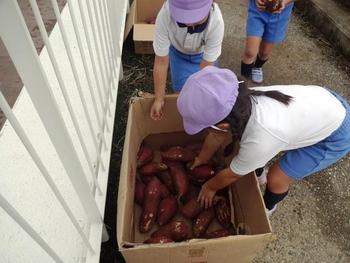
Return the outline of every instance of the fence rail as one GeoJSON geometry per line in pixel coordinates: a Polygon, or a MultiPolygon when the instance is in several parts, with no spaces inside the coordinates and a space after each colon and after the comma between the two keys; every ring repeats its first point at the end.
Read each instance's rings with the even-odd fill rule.
{"type": "Polygon", "coordinates": [[[61,14],[56,0],[50,0],[57,22],[49,38],[36,0],[28,0],[45,46],[40,55],[38,55],[22,14],[18,6],[17,0],[0,0],[0,36],[25,86],[12,110],[0,91],[0,108],[8,119],[0,133],[0,208],[0,254],[3,262],[27,262],[30,258],[38,262],[98,262],[99,258],[101,238],[108,238],[103,224],[110,154],[119,76],[121,71],[121,55],[125,17],[128,6],[128,0],[68,0],[61,14]]]}

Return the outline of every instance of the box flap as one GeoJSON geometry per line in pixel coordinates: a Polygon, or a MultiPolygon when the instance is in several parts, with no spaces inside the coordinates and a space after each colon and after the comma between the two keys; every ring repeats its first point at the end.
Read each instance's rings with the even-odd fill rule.
{"type": "Polygon", "coordinates": [[[232,190],[235,207],[236,216],[237,224],[243,223],[247,228],[249,233],[251,229],[251,234],[260,234],[271,233],[272,229],[269,220],[266,215],[264,203],[262,195],[259,189],[259,185],[256,177],[254,172],[244,176],[238,180],[231,186],[232,190]]]}
{"type": "Polygon", "coordinates": [[[155,25],[151,24],[135,24],[134,27],[133,40],[136,41],[153,41],[155,34],[155,25]]]}
{"type": "Polygon", "coordinates": [[[145,21],[149,20],[156,17],[163,5],[165,1],[163,0],[134,0],[134,2],[137,1],[137,12],[136,10],[137,15],[136,19],[135,24],[140,24],[145,23],[145,21]]]}
{"type": "Polygon", "coordinates": [[[135,22],[136,10],[136,1],[133,1],[132,5],[131,5],[127,19],[125,26],[124,35],[124,40],[126,39],[130,32],[135,22]]]}

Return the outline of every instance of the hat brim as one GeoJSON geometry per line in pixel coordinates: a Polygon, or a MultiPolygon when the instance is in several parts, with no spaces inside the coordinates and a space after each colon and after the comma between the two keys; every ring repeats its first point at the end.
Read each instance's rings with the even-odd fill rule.
{"type": "Polygon", "coordinates": [[[208,4],[198,9],[194,10],[189,10],[183,9],[176,7],[171,4],[169,4],[170,13],[173,18],[174,18],[176,22],[178,22],[186,24],[190,24],[199,22],[205,18],[209,13],[212,2],[208,2],[208,4]]]}
{"type": "Polygon", "coordinates": [[[193,135],[198,133],[204,129],[208,127],[209,126],[201,125],[197,124],[192,121],[191,121],[184,119],[183,120],[183,124],[185,132],[190,135],[193,135]]]}

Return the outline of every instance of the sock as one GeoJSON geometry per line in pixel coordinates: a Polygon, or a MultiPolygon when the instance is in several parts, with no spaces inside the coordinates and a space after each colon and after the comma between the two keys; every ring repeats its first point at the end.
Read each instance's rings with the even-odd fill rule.
{"type": "Polygon", "coordinates": [[[263,60],[258,56],[260,55],[258,55],[254,65],[254,67],[259,68],[263,66],[263,64],[269,59],[263,60]]]}
{"type": "Polygon", "coordinates": [[[288,195],[288,191],[287,191],[283,193],[278,194],[271,192],[267,186],[265,190],[264,199],[265,205],[268,210],[271,210],[275,205],[281,201],[288,195]]]}
{"type": "Polygon", "coordinates": [[[251,76],[251,72],[254,65],[254,63],[249,64],[245,64],[242,60],[241,63],[241,75],[242,75],[249,78],[251,76]]]}
{"type": "Polygon", "coordinates": [[[262,175],[264,168],[264,167],[260,168],[257,168],[255,171],[256,176],[259,177],[262,175]]]}

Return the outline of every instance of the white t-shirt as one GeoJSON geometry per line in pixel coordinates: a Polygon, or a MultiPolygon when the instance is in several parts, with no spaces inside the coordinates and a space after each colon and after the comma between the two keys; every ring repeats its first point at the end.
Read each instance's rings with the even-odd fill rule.
{"type": "Polygon", "coordinates": [[[346,113],[345,109],[339,100],[327,90],[318,86],[283,85],[278,86],[258,87],[253,89],[258,90],[277,90],[294,97],[288,106],[287,106],[271,98],[264,96],[254,96],[252,99],[252,113],[241,139],[239,152],[232,160],[230,167],[235,174],[244,175],[266,165],[267,162],[280,152],[312,145],[326,138],[340,126],[345,117],[346,113]]]}
{"type": "Polygon", "coordinates": [[[224,33],[224,23],[221,12],[218,5],[214,2],[210,11],[209,20],[206,29],[200,33],[192,33],[194,34],[187,33],[187,27],[179,27],[174,19],[171,17],[169,9],[168,2],[165,2],[157,16],[156,25],[155,38],[153,42],[153,47],[156,55],[160,56],[164,56],[168,55],[170,45],[174,46],[180,52],[191,55],[196,54],[203,53],[203,59],[212,62],[216,61],[220,55],[224,33]]]}

